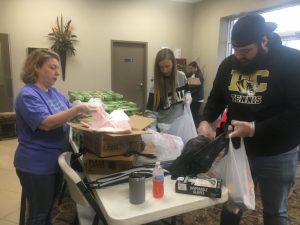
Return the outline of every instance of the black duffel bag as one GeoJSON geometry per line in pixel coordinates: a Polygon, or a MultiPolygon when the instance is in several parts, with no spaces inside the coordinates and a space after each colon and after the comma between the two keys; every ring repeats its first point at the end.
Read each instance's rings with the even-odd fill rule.
{"type": "Polygon", "coordinates": [[[227,136],[227,132],[224,132],[212,141],[206,137],[200,136],[190,139],[185,145],[181,154],[172,164],[169,169],[169,171],[172,175],[172,179],[175,179],[180,176],[194,176],[200,173],[206,173],[211,167],[214,161],[222,150],[228,147],[229,141],[227,136]]]}

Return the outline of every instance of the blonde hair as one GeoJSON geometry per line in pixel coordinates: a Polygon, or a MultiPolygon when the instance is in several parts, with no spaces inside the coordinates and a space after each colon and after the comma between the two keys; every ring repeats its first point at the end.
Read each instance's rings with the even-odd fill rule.
{"type": "Polygon", "coordinates": [[[58,54],[50,50],[44,49],[37,49],[30,53],[25,62],[23,69],[21,73],[21,80],[26,84],[31,83],[35,83],[37,79],[37,68],[40,68],[47,60],[51,58],[55,58],[56,60],[60,61],[60,58],[58,54]]]}
{"type": "Polygon", "coordinates": [[[171,88],[172,96],[172,103],[174,103],[176,98],[176,89],[177,73],[176,60],[174,54],[171,49],[165,48],[159,51],[156,56],[154,68],[154,99],[153,110],[155,110],[156,111],[160,103],[161,100],[164,105],[167,100],[169,87],[171,88]],[[167,59],[172,61],[172,69],[171,76],[167,78],[161,73],[159,65],[160,62],[167,59]]]}

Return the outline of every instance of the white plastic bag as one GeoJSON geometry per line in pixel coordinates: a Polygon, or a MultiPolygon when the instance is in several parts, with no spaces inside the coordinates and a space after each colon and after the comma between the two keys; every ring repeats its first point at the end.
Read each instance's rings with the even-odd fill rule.
{"type": "Polygon", "coordinates": [[[189,140],[192,138],[197,137],[198,134],[197,133],[189,105],[184,104],[184,110],[183,115],[177,118],[171,125],[167,133],[177,136],[181,137],[184,144],[189,140]]]}
{"type": "Polygon", "coordinates": [[[229,143],[228,153],[224,157],[215,167],[216,177],[221,178],[228,189],[229,195],[229,204],[226,205],[228,210],[232,212],[237,213],[241,208],[255,209],[255,199],[254,184],[252,178],[248,160],[245,149],[244,144],[243,138],[242,137],[239,149],[235,149],[230,138],[229,143]]]}
{"type": "Polygon", "coordinates": [[[156,161],[164,161],[173,160],[177,158],[181,153],[184,145],[181,138],[176,136],[165,133],[160,133],[153,130],[148,129],[147,131],[152,133],[142,135],[142,140],[146,143],[153,143],[155,147],[155,155],[157,156],[156,161]]]}

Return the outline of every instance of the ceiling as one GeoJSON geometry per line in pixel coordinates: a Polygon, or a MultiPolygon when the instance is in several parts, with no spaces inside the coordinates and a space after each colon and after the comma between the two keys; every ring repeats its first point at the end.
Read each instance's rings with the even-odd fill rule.
{"type": "Polygon", "coordinates": [[[196,3],[203,1],[204,0],[169,0],[171,1],[178,2],[191,3],[193,4],[196,3]]]}

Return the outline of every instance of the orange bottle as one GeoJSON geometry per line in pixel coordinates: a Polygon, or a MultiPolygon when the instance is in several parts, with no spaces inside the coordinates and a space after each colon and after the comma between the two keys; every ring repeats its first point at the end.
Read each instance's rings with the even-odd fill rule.
{"type": "Polygon", "coordinates": [[[156,198],[162,198],[164,195],[164,173],[163,169],[160,164],[160,162],[156,162],[155,166],[153,170],[153,197],[156,198]]]}

